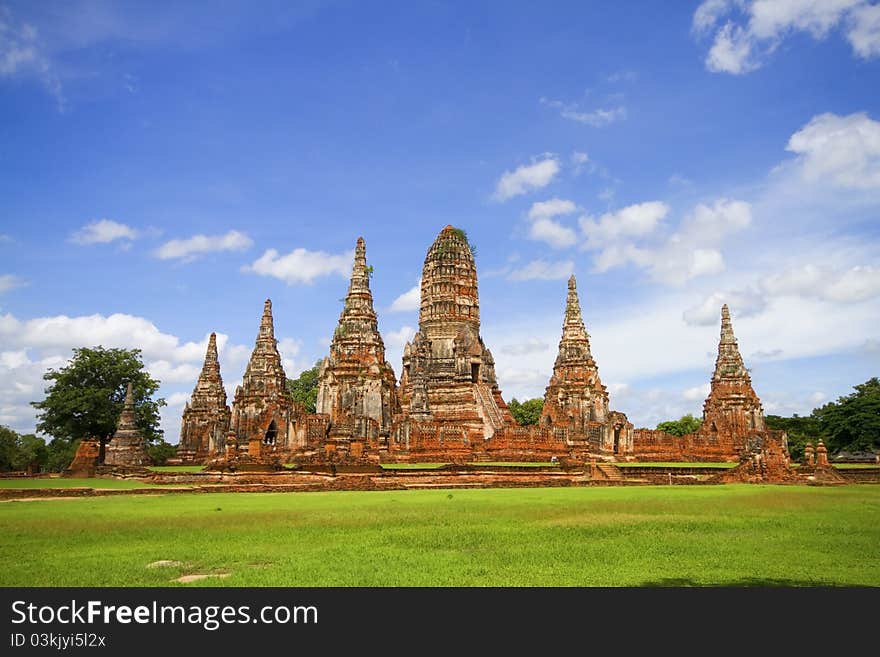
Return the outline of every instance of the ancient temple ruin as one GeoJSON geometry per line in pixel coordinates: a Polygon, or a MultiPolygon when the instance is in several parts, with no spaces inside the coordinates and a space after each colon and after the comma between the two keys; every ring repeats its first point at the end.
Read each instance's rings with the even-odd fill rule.
{"type": "Polygon", "coordinates": [[[362,452],[365,440],[386,443],[392,429],[392,419],[399,409],[395,375],[392,367],[385,359],[385,346],[379,331],[370,285],[371,269],[367,266],[365,241],[361,236],[357,241],[352,275],[342,311],[330,345],[330,353],[320,364],[316,411],[329,417],[329,440],[333,450],[362,452]]]}
{"type": "Polygon", "coordinates": [[[376,463],[382,461],[422,461],[467,462],[483,460],[528,461],[606,459],[675,460],[738,460],[756,443],[786,453],[784,433],[765,430],[761,406],[739,352],[727,305],[723,309],[718,357],[700,431],[683,437],[645,429],[635,430],[624,414],[611,410],[607,388],[602,384],[584,323],[574,275],[569,280],[559,349],[545,393],[543,412],[538,425],[519,426],[510,413],[497,383],[494,358],[480,336],[480,307],[474,254],[464,231],[446,225],[428,250],[423,264],[418,332],[404,348],[399,386],[392,365],[387,362],[370,286],[372,268],[367,265],[364,238],[357,239],[351,278],[327,357],[320,363],[316,412],[310,413],[290,397],[275,334],[271,300],[266,300],[254,349],[230,409],[222,383],[214,333],[210,338],[203,368],[183,415],[179,456],[180,462],[211,463],[218,467],[281,467],[280,463],[376,463]]]}
{"type": "Polygon", "coordinates": [[[446,225],[428,250],[422,270],[419,330],[404,349],[400,391],[403,418],[396,435],[397,442],[409,442],[411,430],[446,433],[449,440],[466,444],[490,438],[500,428],[515,424],[498,387],[492,355],[480,336],[480,322],[476,267],[472,251],[464,231],[446,225]]]}
{"type": "Polygon", "coordinates": [[[135,467],[143,467],[152,464],[152,460],[146,450],[147,442],[136,425],[136,420],[132,384],[128,383],[123,410],[118,421],[116,431],[107,446],[104,464],[110,466],[135,467]]]}
{"type": "Polygon", "coordinates": [[[591,353],[589,337],[584,324],[574,274],[569,279],[562,334],[551,378],[544,397],[544,403],[540,424],[546,427],[562,427],[568,429],[568,441],[595,452],[625,454],[632,451],[633,427],[624,414],[609,410],[609,395],[599,376],[598,367],[591,353]]]}
{"type": "Polygon", "coordinates": [[[751,379],[742,359],[733,330],[728,306],[724,304],[721,313],[721,334],[715,368],[711,381],[711,389],[703,408],[703,423],[708,431],[714,432],[742,434],[748,431],[764,429],[764,418],[761,403],[751,384],[751,379]]]}
{"type": "Polygon", "coordinates": [[[186,405],[183,412],[177,457],[186,462],[196,462],[206,459],[221,449],[225,442],[227,432],[230,424],[231,414],[221,375],[216,340],[216,335],[213,331],[210,335],[204,363],[190,400],[186,405]]]}
{"type": "Polygon", "coordinates": [[[710,460],[723,461],[738,460],[751,450],[750,445],[779,442],[778,451],[787,453],[787,441],[784,432],[766,430],[761,402],[752,386],[750,377],[741,355],[733,330],[729,309],[725,303],[721,311],[721,331],[714,372],[711,379],[710,390],[703,407],[703,418],[700,428],[694,433],[683,436],[674,436],[658,430],[638,429],[634,436],[634,455],[641,460],[710,460]]]}

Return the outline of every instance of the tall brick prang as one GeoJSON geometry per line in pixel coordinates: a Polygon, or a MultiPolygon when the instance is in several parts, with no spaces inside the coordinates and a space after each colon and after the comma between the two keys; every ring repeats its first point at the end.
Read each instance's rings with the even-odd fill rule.
{"type": "Polygon", "coordinates": [[[317,413],[330,415],[330,439],[343,442],[360,439],[388,439],[394,414],[398,412],[396,378],[392,367],[385,359],[385,346],[379,331],[370,285],[371,269],[367,266],[365,240],[360,236],[357,241],[351,278],[344,304],[330,347],[330,353],[320,365],[316,407],[317,413]]]}
{"type": "Polygon", "coordinates": [[[704,403],[702,431],[718,432],[732,434],[744,434],[749,431],[764,430],[764,419],[762,406],[760,400],[752,387],[751,380],[740,353],[733,329],[729,310],[726,304],[721,309],[721,331],[715,368],[711,381],[711,390],[704,403]]]}
{"type": "Polygon", "coordinates": [[[226,435],[230,424],[231,414],[220,371],[216,339],[216,335],[213,331],[210,335],[204,363],[190,400],[185,407],[182,418],[179,444],[176,457],[183,462],[200,462],[212,455],[222,452],[225,446],[226,435]]]}
{"type": "Polygon", "coordinates": [[[493,357],[480,336],[480,318],[476,268],[473,254],[464,231],[446,225],[428,250],[422,272],[419,330],[412,341],[405,346],[401,382],[401,404],[403,413],[414,420],[458,427],[470,438],[489,438],[500,428],[515,424],[497,385],[493,357]]]}

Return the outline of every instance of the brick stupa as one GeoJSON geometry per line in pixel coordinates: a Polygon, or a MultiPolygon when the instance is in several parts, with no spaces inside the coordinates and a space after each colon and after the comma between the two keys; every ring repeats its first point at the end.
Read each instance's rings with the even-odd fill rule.
{"type": "Polygon", "coordinates": [[[144,467],[152,464],[152,460],[146,450],[147,442],[136,425],[136,420],[132,384],[128,383],[123,410],[118,421],[116,430],[106,449],[104,464],[110,466],[135,467],[144,467]]]}
{"type": "Polygon", "coordinates": [[[320,367],[316,411],[330,416],[330,440],[344,443],[338,446],[345,449],[345,442],[353,440],[387,438],[390,432],[393,416],[398,410],[395,375],[392,367],[385,359],[385,346],[379,331],[370,285],[370,270],[367,265],[364,238],[358,237],[351,278],[343,309],[331,342],[329,356],[324,358],[320,367]]]}

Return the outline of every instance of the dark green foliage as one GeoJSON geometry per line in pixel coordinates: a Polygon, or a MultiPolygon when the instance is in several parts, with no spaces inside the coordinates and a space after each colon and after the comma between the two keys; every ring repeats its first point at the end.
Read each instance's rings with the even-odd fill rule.
{"type": "Polygon", "coordinates": [[[686,414],[678,420],[661,422],[657,425],[656,429],[677,436],[683,436],[697,431],[700,427],[702,423],[701,419],[695,417],[691,414],[686,414]]]}
{"type": "Polygon", "coordinates": [[[143,436],[151,442],[161,439],[162,431],[159,427],[159,408],[165,405],[165,399],[151,399],[161,384],[144,371],[139,349],[108,349],[98,347],[74,349],[74,356],[67,365],[59,370],[50,369],[43,378],[50,383],[44,400],[31,404],[39,410],[37,430],[69,443],[73,441],[91,437],[99,437],[103,448],[113,435],[123,407],[127,383],[132,382],[137,425],[143,436]]]}
{"type": "Polygon", "coordinates": [[[508,407],[515,420],[522,426],[538,424],[542,411],[544,402],[542,398],[535,398],[520,402],[514,397],[508,405],[508,407]]]}
{"type": "Polygon", "coordinates": [[[45,470],[49,457],[49,452],[45,440],[32,434],[19,434],[15,431],[5,426],[0,426],[0,471],[30,471],[35,473],[45,470]]]}
{"type": "Polygon", "coordinates": [[[46,470],[50,472],[63,472],[71,463],[75,455],[80,442],[79,440],[68,441],[57,438],[48,443],[47,447],[48,451],[48,458],[46,466],[46,470]]]}
{"type": "Polygon", "coordinates": [[[303,405],[307,413],[315,413],[316,409],[318,382],[318,376],[321,362],[319,359],[311,369],[303,371],[297,379],[293,380],[288,379],[286,383],[288,393],[293,400],[303,405]]]}
{"type": "Polygon", "coordinates": [[[795,414],[791,417],[783,417],[775,415],[765,415],[765,424],[768,429],[785,431],[788,437],[788,445],[791,458],[796,461],[803,459],[805,443],[810,442],[815,446],[821,438],[825,441],[827,437],[823,434],[818,422],[813,415],[802,417],[795,414]]]}
{"type": "Polygon", "coordinates": [[[831,402],[813,411],[812,415],[821,431],[827,438],[826,442],[830,452],[848,451],[852,452],[880,450],[880,379],[874,377],[864,383],[854,386],[856,392],[849,395],[840,397],[836,402],[831,402]]]}
{"type": "Polygon", "coordinates": [[[169,458],[175,457],[176,455],[177,445],[172,445],[162,440],[162,441],[152,444],[147,447],[147,452],[152,459],[155,465],[161,466],[165,464],[169,458]]]}

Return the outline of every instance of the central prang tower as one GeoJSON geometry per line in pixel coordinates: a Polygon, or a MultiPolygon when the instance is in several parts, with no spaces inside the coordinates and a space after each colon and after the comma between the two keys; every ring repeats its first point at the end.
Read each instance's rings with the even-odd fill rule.
{"type": "Polygon", "coordinates": [[[479,332],[480,326],[476,268],[473,253],[464,231],[446,225],[428,250],[422,272],[419,330],[412,341],[405,346],[401,379],[402,412],[413,420],[464,427],[470,437],[489,439],[499,428],[515,424],[498,388],[492,354],[485,346],[479,332]]]}

